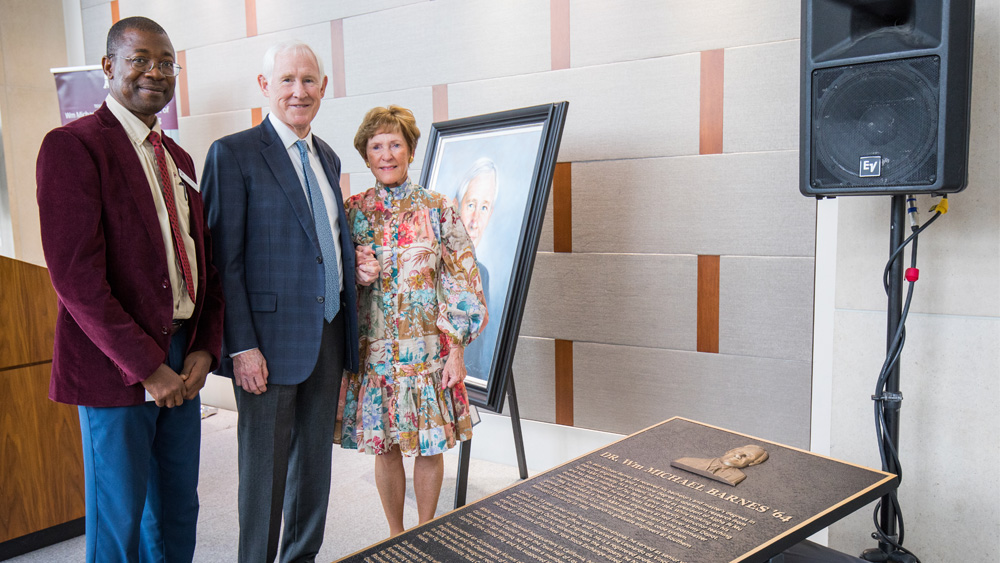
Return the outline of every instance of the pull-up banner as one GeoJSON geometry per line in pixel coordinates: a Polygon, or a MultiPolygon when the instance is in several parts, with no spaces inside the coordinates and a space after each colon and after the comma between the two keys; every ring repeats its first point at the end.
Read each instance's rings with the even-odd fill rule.
{"type": "MultiPolygon", "coordinates": [[[[92,114],[101,106],[108,94],[108,84],[100,65],[87,66],[51,69],[55,79],[60,109],[61,123],[65,125],[81,117],[92,114]]],[[[175,97],[174,97],[158,115],[161,127],[168,135],[175,139],[178,126],[175,97]]]]}

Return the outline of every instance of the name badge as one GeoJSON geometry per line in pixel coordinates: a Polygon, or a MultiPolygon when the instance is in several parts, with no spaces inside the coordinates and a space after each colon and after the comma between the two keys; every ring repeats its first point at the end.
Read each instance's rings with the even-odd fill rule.
{"type": "Polygon", "coordinates": [[[200,188],[197,182],[196,182],[190,177],[182,170],[178,166],[177,170],[182,180],[196,191],[200,192],[200,188]]]}

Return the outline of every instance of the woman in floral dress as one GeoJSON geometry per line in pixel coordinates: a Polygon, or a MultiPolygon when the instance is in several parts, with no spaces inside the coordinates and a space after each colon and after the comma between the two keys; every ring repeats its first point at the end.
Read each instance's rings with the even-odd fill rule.
{"type": "Polygon", "coordinates": [[[434,518],[443,478],[442,452],[471,437],[471,422],[465,385],[464,347],[483,331],[488,316],[472,244],[454,205],[446,198],[409,181],[408,170],[420,134],[410,110],[394,106],[369,110],[353,142],[376,178],[376,186],[346,201],[347,216],[358,257],[361,374],[348,374],[341,446],[376,455],[375,479],[392,536],[402,532],[406,480],[401,456],[415,456],[413,480],[420,524],[434,518]]]}

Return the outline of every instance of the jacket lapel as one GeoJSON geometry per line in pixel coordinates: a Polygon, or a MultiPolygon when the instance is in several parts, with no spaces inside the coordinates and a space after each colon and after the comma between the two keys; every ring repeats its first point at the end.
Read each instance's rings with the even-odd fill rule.
{"type": "Polygon", "coordinates": [[[262,146],[261,153],[293,209],[302,227],[317,249],[319,249],[319,244],[311,211],[305,196],[303,187],[291,162],[286,149],[283,145],[280,138],[274,130],[269,119],[264,119],[260,126],[262,146]]]}
{"type": "Polygon", "coordinates": [[[159,221],[149,183],[132,143],[122,125],[106,105],[102,105],[95,113],[105,130],[104,137],[110,149],[109,154],[117,155],[116,161],[120,167],[128,191],[132,198],[142,223],[148,232],[151,245],[165,263],[166,257],[159,221]]]}

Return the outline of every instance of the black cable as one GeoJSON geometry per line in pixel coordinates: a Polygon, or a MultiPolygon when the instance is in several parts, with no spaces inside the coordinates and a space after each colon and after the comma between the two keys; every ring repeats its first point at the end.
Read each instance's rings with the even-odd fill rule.
{"type": "MultiPolygon", "coordinates": [[[[901,484],[903,476],[897,448],[886,431],[885,413],[887,408],[887,398],[885,394],[885,387],[889,377],[897,365],[905,342],[905,323],[912,299],[915,281],[908,281],[907,294],[896,331],[887,349],[886,358],[880,371],[874,397],[875,423],[881,461],[884,471],[893,466],[901,484]]],[[[876,504],[873,517],[877,535],[881,542],[891,546],[898,552],[912,556],[916,563],[920,563],[920,559],[913,553],[902,546],[905,536],[905,526],[896,491],[894,490],[886,495],[892,507],[897,529],[897,540],[892,539],[883,532],[883,523],[878,522],[882,504],[881,498],[876,504]]],[[[915,269],[916,265],[918,236],[943,214],[938,210],[923,226],[912,228],[913,232],[890,255],[883,273],[883,283],[886,294],[890,292],[890,277],[893,266],[907,246],[912,242],[910,267],[915,269]]]]}

